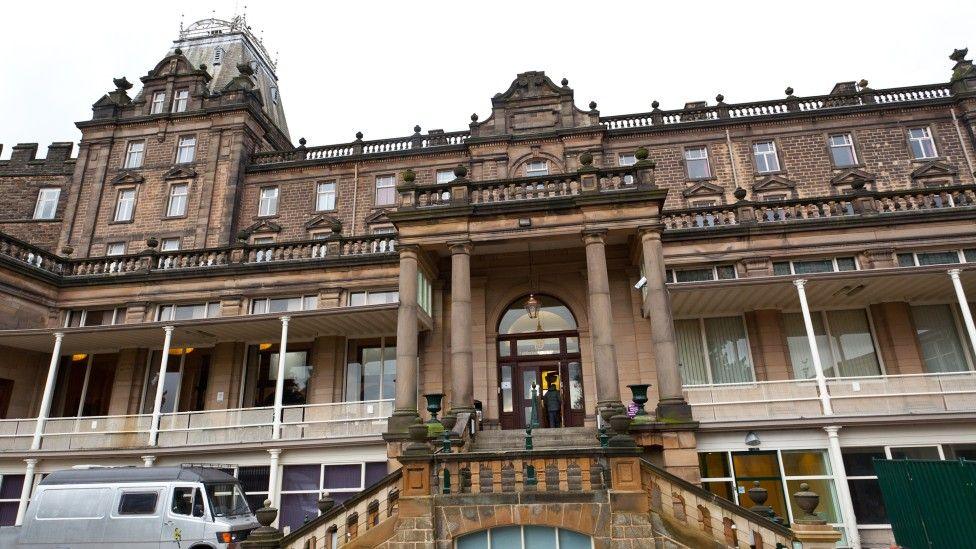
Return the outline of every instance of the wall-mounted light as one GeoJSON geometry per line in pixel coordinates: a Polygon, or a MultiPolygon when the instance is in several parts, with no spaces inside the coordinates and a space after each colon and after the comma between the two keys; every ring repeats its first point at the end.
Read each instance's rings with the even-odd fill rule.
{"type": "Polygon", "coordinates": [[[635,289],[640,290],[646,285],[647,281],[646,277],[642,276],[637,282],[634,287],[635,289]]]}
{"type": "Polygon", "coordinates": [[[761,443],[759,435],[754,431],[750,431],[746,434],[745,441],[745,445],[749,447],[750,450],[758,450],[761,443]]]}

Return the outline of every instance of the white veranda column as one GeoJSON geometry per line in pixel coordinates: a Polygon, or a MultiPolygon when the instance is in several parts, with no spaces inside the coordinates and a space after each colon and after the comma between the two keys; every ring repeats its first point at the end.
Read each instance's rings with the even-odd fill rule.
{"type": "Polygon", "coordinates": [[[281,451],[280,449],[268,449],[270,457],[269,464],[269,476],[268,495],[267,499],[271,501],[271,506],[280,508],[278,495],[279,485],[279,462],[281,451]]]}
{"type": "Polygon", "coordinates": [[[805,285],[807,281],[804,279],[799,279],[794,281],[797,290],[806,332],[815,371],[815,376],[824,415],[832,415],[832,408],[816,339],[816,335],[813,324],[811,314],[809,308],[805,291],[805,285]]]}
{"type": "Polygon", "coordinates": [[[149,446],[156,446],[160,424],[161,410],[164,395],[165,385],[165,379],[168,363],[169,353],[172,340],[173,326],[164,326],[164,342],[161,357],[160,366],[158,371],[156,392],[155,396],[149,435],[149,446]]]}
{"type": "Polygon", "coordinates": [[[34,483],[35,470],[38,460],[33,458],[24,459],[26,464],[25,475],[16,518],[15,522],[15,526],[21,526],[26,512],[30,494],[34,483]]]}
{"type": "Polygon", "coordinates": [[[971,345],[976,349],[976,328],[966,295],[960,279],[960,269],[949,269],[948,273],[953,285],[971,345]]]}
{"type": "Polygon", "coordinates": [[[842,456],[838,433],[840,426],[824,426],[828,439],[828,456],[837,484],[836,488],[840,507],[842,520],[847,531],[848,545],[856,549],[861,547],[854,510],[842,456]]]}
{"type": "Polygon", "coordinates": [[[280,318],[282,326],[281,329],[281,334],[278,357],[277,374],[274,403],[273,431],[272,436],[273,439],[280,439],[282,417],[284,384],[286,372],[287,341],[290,316],[284,316],[280,318]]]}
{"type": "Polygon", "coordinates": [[[57,377],[58,366],[60,359],[60,351],[64,335],[61,331],[54,334],[55,341],[51,356],[48,374],[44,390],[42,401],[35,426],[35,432],[32,441],[31,450],[39,450],[45,422],[49,415],[54,388],[57,377]]]}
{"type": "Polygon", "coordinates": [[[144,467],[148,468],[153,467],[154,463],[157,457],[153,455],[144,455],[140,457],[143,461],[144,467]]]}

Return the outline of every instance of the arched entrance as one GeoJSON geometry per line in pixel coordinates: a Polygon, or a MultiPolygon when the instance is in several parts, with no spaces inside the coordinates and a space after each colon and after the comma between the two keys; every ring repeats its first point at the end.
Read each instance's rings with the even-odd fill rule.
{"type": "Polygon", "coordinates": [[[459,537],[455,544],[455,549],[592,549],[594,544],[590,536],[566,529],[547,526],[515,526],[498,527],[476,532],[459,537]]]}
{"type": "Polygon", "coordinates": [[[543,404],[551,383],[561,398],[557,422],[562,426],[584,426],[584,401],[582,368],[576,319],[568,307],[556,298],[545,295],[532,296],[537,307],[526,306],[530,296],[524,296],[511,304],[502,316],[498,326],[498,340],[499,418],[502,429],[524,429],[532,416],[533,383],[537,389],[538,427],[553,427],[543,404]]]}

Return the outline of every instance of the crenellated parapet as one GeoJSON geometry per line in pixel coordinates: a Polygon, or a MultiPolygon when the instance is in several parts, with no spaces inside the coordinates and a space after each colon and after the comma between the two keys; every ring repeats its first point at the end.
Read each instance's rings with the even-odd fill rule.
{"type": "MultiPolygon", "coordinates": [[[[0,177],[9,176],[52,175],[69,175],[73,172],[76,158],[72,158],[73,142],[53,142],[48,148],[46,156],[42,158],[37,158],[38,143],[20,143],[12,147],[11,157],[7,160],[0,160],[0,177]]],[[[0,143],[0,153],[4,147],[0,143]]]]}

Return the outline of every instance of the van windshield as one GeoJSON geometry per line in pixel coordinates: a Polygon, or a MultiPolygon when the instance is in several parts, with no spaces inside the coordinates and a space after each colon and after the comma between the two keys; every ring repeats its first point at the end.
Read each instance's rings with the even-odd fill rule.
{"type": "Polygon", "coordinates": [[[238,484],[229,482],[227,483],[218,483],[206,484],[206,489],[214,516],[233,516],[250,514],[251,511],[243,493],[238,484]]]}

